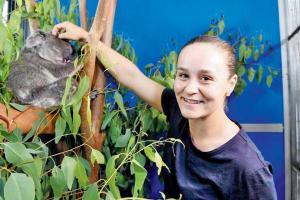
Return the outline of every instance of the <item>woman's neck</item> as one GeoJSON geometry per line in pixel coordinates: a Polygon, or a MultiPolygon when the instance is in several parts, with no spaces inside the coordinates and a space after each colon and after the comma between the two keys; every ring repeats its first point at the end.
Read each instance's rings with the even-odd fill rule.
{"type": "Polygon", "coordinates": [[[220,112],[216,112],[204,118],[193,119],[189,119],[189,128],[191,137],[195,146],[199,149],[205,151],[213,150],[214,149],[230,140],[239,131],[239,127],[233,122],[228,118],[224,111],[220,112]]]}

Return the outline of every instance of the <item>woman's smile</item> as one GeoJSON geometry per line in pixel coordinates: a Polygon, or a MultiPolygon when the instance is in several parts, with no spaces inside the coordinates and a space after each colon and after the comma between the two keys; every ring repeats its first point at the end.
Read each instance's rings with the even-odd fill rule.
{"type": "Polygon", "coordinates": [[[181,96],[181,100],[182,100],[187,103],[190,104],[202,104],[205,102],[202,100],[198,100],[182,97],[181,96]]]}

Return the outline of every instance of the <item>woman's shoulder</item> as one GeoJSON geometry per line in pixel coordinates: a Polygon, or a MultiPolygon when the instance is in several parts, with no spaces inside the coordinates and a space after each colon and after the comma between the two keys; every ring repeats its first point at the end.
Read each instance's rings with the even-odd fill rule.
{"type": "Polygon", "coordinates": [[[243,129],[241,129],[237,136],[238,137],[238,141],[233,148],[234,154],[234,162],[239,170],[242,171],[247,174],[251,174],[261,169],[266,168],[270,168],[270,172],[271,170],[271,166],[269,162],[265,160],[259,149],[258,149],[254,143],[243,129]]]}

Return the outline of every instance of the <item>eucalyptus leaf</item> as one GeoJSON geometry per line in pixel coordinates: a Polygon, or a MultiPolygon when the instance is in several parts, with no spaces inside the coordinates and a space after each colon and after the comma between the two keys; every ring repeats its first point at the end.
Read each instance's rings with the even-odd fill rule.
{"type": "Polygon", "coordinates": [[[89,78],[85,75],[81,80],[78,87],[76,92],[74,96],[73,96],[71,100],[67,105],[68,106],[72,105],[81,100],[88,90],[89,88],[89,78]]]}
{"type": "Polygon", "coordinates": [[[115,92],[114,97],[115,101],[120,109],[121,109],[122,114],[127,118],[125,119],[128,119],[126,111],[124,107],[123,98],[119,92],[117,92],[119,91],[115,92]]]}
{"type": "Polygon", "coordinates": [[[258,69],[258,72],[256,77],[258,85],[259,84],[260,84],[262,79],[263,71],[263,67],[260,65],[258,69]]]}
{"type": "Polygon", "coordinates": [[[141,191],[143,187],[147,174],[147,173],[146,169],[142,166],[141,167],[140,163],[135,160],[132,160],[132,164],[133,166],[135,179],[133,197],[138,197],[139,191],[141,191]]]}
{"type": "Polygon", "coordinates": [[[17,110],[22,112],[26,110],[28,107],[25,105],[23,105],[11,102],[10,105],[11,106],[17,110]]]}
{"type": "Polygon", "coordinates": [[[225,27],[224,19],[223,19],[219,21],[218,24],[218,33],[221,34],[222,34],[225,27]]]}
{"type": "Polygon", "coordinates": [[[105,159],[102,153],[99,151],[95,149],[92,149],[91,154],[91,162],[93,166],[94,164],[94,163],[96,160],[98,164],[105,164],[105,159]]]}
{"type": "Polygon", "coordinates": [[[253,81],[256,73],[256,70],[255,69],[251,67],[251,68],[248,69],[248,79],[251,83],[253,81]]]}
{"type": "Polygon", "coordinates": [[[115,147],[120,147],[118,148],[122,147],[126,147],[130,138],[131,134],[131,133],[130,129],[126,129],[125,135],[121,135],[117,140],[116,145],[115,143],[115,147]]]}
{"type": "Polygon", "coordinates": [[[273,76],[272,75],[268,75],[266,79],[267,86],[270,88],[273,80],[273,76]]]}
{"type": "Polygon", "coordinates": [[[84,187],[87,186],[87,185],[89,181],[87,176],[86,171],[83,164],[79,158],[77,158],[76,161],[76,165],[75,176],[77,179],[79,183],[80,187],[84,187]]]}
{"type": "Polygon", "coordinates": [[[78,101],[78,102],[73,104],[73,121],[72,134],[75,135],[78,133],[81,123],[80,109],[81,107],[82,101],[78,101]]]}
{"type": "Polygon", "coordinates": [[[112,119],[118,112],[119,111],[115,110],[113,111],[105,114],[105,115],[101,128],[101,130],[104,130],[110,122],[112,119]]]}
{"type": "Polygon", "coordinates": [[[257,61],[259,56],[259,50],[256,49],[254,52],[254,61],[257,61]]]}
{"type": "Polygon", "coordinates": [[[93,184],[89,186],[87,191],[85,191],[83,195],[82,200],[100,200],[100,198],[98,192],[98,188],[96,183],[93,184]]]}
{"type": "Polygon", "coordinates": [[[115,155],[111,157],[107,162],[106,170],[105,171],[106,177],[108,181],[109,190],[110,190],[114,197],[114,198],[119,199],[121,197],[119,189],[116,184],[116,178],[117,172],[115,166],[116,159],[120,158],[119,157],[119,155],[115,155]]]}
{"type": "Polygon", "coordinates": [[[60,140],[64,133],[66,128],[66,121],[59,115],[58,119],[56,120],[55,127],[55,143],[57,144],[60,140]]]}
{"type": "Polygon", "coordinates": [[[239,52],[238,50],[239,54],[238,53],[239,57],[239,61],[243,61],[241,60],[245,57],[244,56],[246,49],[246,45],[244,43],[240,43],[242,44],[239,46],[239,52]]]}
{"type": "Polygon", "coordinates": [[[9,177],[4,187],[4,198],[7,200],[34,200],[35,198],[35,190],[34,183],[32,178],[20,173],[12,173],[9,177]]]}
{"type": "Polygon", "coordinates": [[[65,176],[68,189],[70,190],[72,189],[72,185],[75,177],[76,163],[77,163],[75,159],[71,157],[65,156],[62,162],[61,167],[62,170],[65,176]]]}
{"type": "Polygon", "coordinates": [[[31,154],[29,154],[24,144],[18,143],[5,143],[4,153],[7,161],[15,165],[19,165],[22,163],[28,162],[33,160],[33,158],[31,154]]]}
{"type": "Polygon", "coordinates": [[[54,166],[52,170],[52,176],[50,178],[50,184],[52,188],[54,195],[54,197],[59,198],[60,198],[62,194],[65,190],[66,186],[66,180],[64,174],[64,172],[56,166],[54,166]]]}

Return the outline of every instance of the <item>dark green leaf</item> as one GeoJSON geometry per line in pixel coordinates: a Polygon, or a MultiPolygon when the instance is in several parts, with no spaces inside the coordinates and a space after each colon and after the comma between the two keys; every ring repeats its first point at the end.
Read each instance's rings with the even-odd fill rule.
{"type": "Polygon", "coordinates": [[[68,98],[69,94],[72,84],[72,77],[69,77],[66,82],[66,88],[65,86],[64,94],[62,98],[62,102],[61,103],[63,107],[65,107],[67,100],[67,96],[68,98]]]}
{"type": "Polygon", "coordinates": [[[118,186],[123,187],[121,188],[127,189],[129,185],[129,182],[125,176],[118,172],[117,175],[116,179],[117,181],[118,186]]]}
{"type": "Polygon", "coordinates": [[[259,51],[256,49],[254,53],[254,60],[257,61],[259,56],[259,51]]]}
{"type": "Polygon", "coordinates": [[[120,109],[121,109],[122,114],[127,118],[125,119],[128,119],[126,111],[124,107],[123,98],[119,92],[117,92],[119,91],[115,92],[114,97],[115,101],[120,109]]]}
{"type": "Polygon", "coordinates": [[[89,78],[85,75],[81,80],[79,84],[78,88],[75,94],[72,98],[70,102],[66,105],[68,106],[72,105],[79,101],[81,101],[84,95],[85,95],[89,88],[89,78]]]}
{"type": "Polygon", "coordinates": [[[262,79],[263,69],[263,68],[260,64],[258,71],[256,79],[257,79],[257,83],[260,84],[262,79]]]}
{"type": "Polygon", "coordinates": [[[252,53],[252,51],[250,47],[247,47],[245,52],[244,55],[245,59],[247,59],[251,57],[252,53]]]}
{"type": "Polygon", "coordinates": [[[236,94],[237,96],[241,94],[244,90],[247,84],[245,80],[241,78],[239,78],[237,83],[234,89],[235,96],[236,94]]]}
{"type": "Polygon", "coordinates": [[[83,164],[82,164],[81,160],[77,158],[76,165],[75,175],[78,181],[80,186],[83,187],[85,187],[88,183],[89,181],[87,176],[86,171],[83,164]]]}
{"type": "Polygon", "coordinates": [[[142,118],[141,120],[143,128],[143,131],[147,132],[152,124],[152,120],[153,120],[152,116],[152,112],[148,109],[143,112],[145,113],[143,113],[141,118],[142,118]]]}
{"type": "Polygon", "coordinates": [[[62,170],[55,166],[54,166],[52,170],[52,176],[50,178],[50,184],[52,188],[54,195],[54,197],[58,198],[61,197],[62,194],[66,187],[66,179],[62,170]]]}
{"type": "Polygon", "coordinates": [[[134,168],[135,181],[134,188],[133,197],[138,197],[139,192],[142,190],[145,179],[146,179],[147,173],[146,169],[142,166],[136,160],[132,160],[133,170],[134,168]]]}
{"type": "Polygon", "coordinates": [[[248,69],[248,79],[251,83],[253,81],[255,76],[256,70],[255,71],[252,67],[248,69]]]}
{"type": "Polygon", "coordinates": [[[73,121],[72,134],[75,135],[78,133],[81,123],[81,121],[80,110],[82,101],[78,101],[78,102],[73,104],[73,121]]]}
{"type": "Polygon", "coordinates": [[[11,106],[17,110],[22,112],[26,110],[28,107],[24,105],[22,105],[15,103],[10,103],[10,107],[11,106]]]}
{"type": "Polygon", "coordinates": [[[66,121],[59,115],[58,119],[56,120],[55,127],[55,143],[57,144],[60,140],[64,133],[66,128],[66,121]]]}
{"type": "Polygon", "coordinates": [[[117,140],[121,134],[122,126],[122,121],[121,119],[118,115],[116,116],[112,119],[108,133],[108,135],[110,138],[113,144],[114,144],[118,141],[117,140]]]}
{"type": "Polygon", "coordinates": [[[272,75],[268,75],[266,81],[268,87],[270,88],[273,80],[273,76],[272,75]]]}
{"type": "Polygon", "coordinates": [[[115,197],[113,198],[119,199],[121,197],[119,189],[116,184],[116,179],[117,171],[115,167],[115,162],[119,157],[119,155],[114,155],[116,156],[112,156],[107,162],[106,170],[105,171],[107,180],[108,180],[109,189],[113,195],[115,197]]]}
{"type": "Polygon", "coordinates": [[[117,140],[116,145],[115,143],[115,147],[126,147],[128,143],[129,139],[131,135],[131,133],[130,129],[126,129],[126,131],[125,135],[121,135],[117,140]]]}
{"type": "Polygon", "coordinates": [[[105,129],[108,124],[109,124],[112,119],[118,112],[119,111],[115,110],[114,111],[107,113],[106,114],[103,121],[101,128],[103,131],[105,129]]]}
{"type": "Polygon", "coordinates": [[[98,192],[98,188],[96,183],[93,184],[89,186],[87,191],[85,191],[83,196],[82,199],[83,200],[100,200],[100,198],[98,192]]]}
{"type": "Polygon", "coordinates": [[[237,74],[240,78],[241,77],[246,73],[246,69],[244,65],[239,65],[237,69],[237,74]]]}
{"type": "Polygon", "coordinates": [[[241,60],[245,57],[244,56],[246,49],[246,45],[244,43],[241,43],[240,47],[239,45],[239,61],[243,61],[241,60]]]}

